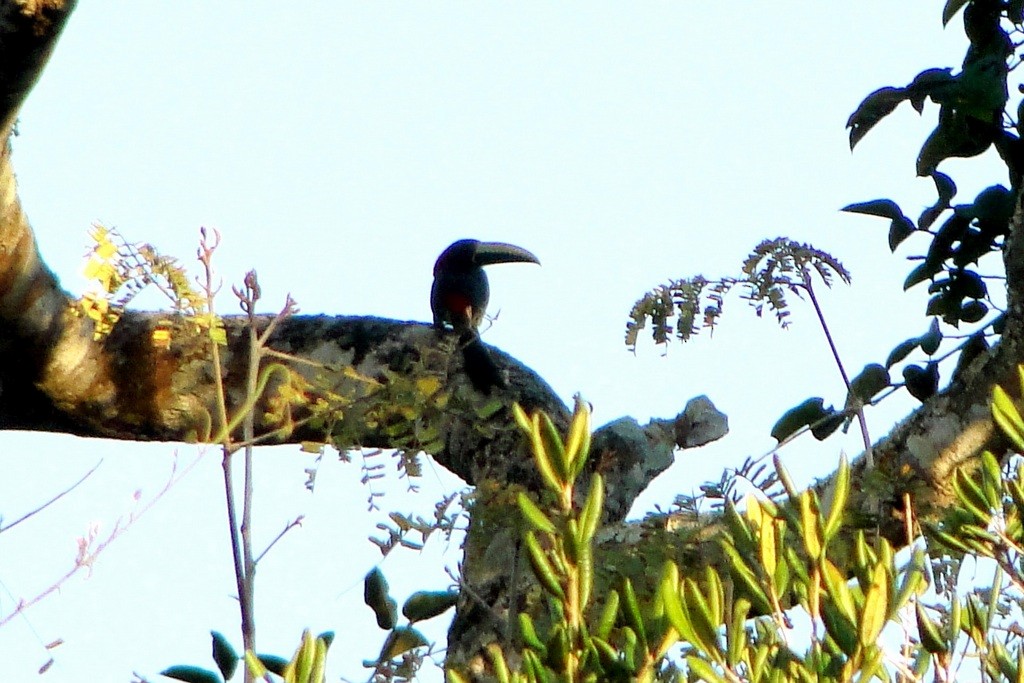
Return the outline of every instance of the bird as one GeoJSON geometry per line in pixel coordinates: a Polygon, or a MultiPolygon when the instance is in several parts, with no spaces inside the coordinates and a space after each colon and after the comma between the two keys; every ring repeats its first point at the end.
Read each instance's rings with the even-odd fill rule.
{"type": "Polygon", "coordinates": [[[521,247],[501,242],[484,242],[473,239],[462,239],[454,242],[443,251],[435,262],[430,299],[434,327],[441,332],[449,327],[458,335],[463,354],[465,370],[474,388],[487,395],[492,387],[504,388],[507,384],[480,338],[478,329],[484,317],[489,298],[489,284],[483,266],[501,263],[520,262],[541,264],[539,259],[531,252],[521,247]]]}

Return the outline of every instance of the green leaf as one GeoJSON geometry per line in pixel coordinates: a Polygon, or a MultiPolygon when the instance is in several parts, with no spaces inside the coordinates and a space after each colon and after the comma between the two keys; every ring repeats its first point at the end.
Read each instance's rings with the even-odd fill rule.
{"type": "Polygon", "coordinates": [[[578,395],[575,398],[575,408],[566,443],[566,457],[569,462],[571,472],[574,477],[579,474],[589,454],[591,438],[591,412],[589,404],[578,395]]]}
{"type": "Polygon", "coordinates": [[[957,109],[983,121],[991,120],[994,112],[1002,112],[1008,99],[1007,82],[1008,71],[1005,59],[997,51],[984,54],[978,51],[973,59],[964,62],[963,71],[958,76],[955,94],[957,109]]]}
{"type": "Polygon", "coordinates": [[[1019,450],[1024,451],[1024,420],[1010,396],[1002,387],[997,385],[993,390],[992,411],[994,420],[1000,428],[1017,446],[1019,450]]]}
{"type": "MultiPolygon", "coordinates": [[[[991,519],[993,509],[980,486],[962,469],[957,469],[952,480],[952,486],[960,505],[976,519],[974,520],[983,527],[987,527],[991,519]]],[[[961,527],[961,535],[965,535],[968,529],[961,527]]]]}
{"type": "Polygon", "coordinates": [[[706,681],[709,683],[727,683],[727,680],[721,675],[706,661],[694,655],[686,656],[687,665],[691,673],[695,675],[700,680],[706,681]]]}
{"type": "Polygon", "coordinates": [[[887,358],[885,365],[886,368],[891,368],[897,363],[903,360],[919,346],[919,338],[911,338],[902,342],[892,349],[887,358]]]}
{"type": "Polygon", "coordinates": [[[533,532],[528,530],[524,535],[524,543],[527,549],[530,562],[536,577],[543,587],[553,596],[560,600],[565,600],[565,594],[558,576],[533,532]]]}
{"type": "Polygon", "coordinates": [[[839,465],[833,485],[833,495],[828,516],[824,524],[823,533],[825,544],[829,543],[839,530],[843,519],[850,486],[850,466],[844,453],[840,459],[839,465]]]}
{"type": "Polygon", "coordinates": [[[524,644],[538,652],[542,657],[546,652],[546,647],[538,636],[531,617],[526,612],[519,612],[518,617],[520,631],[524,644]]]}
{"type": "Polygon", "coordinates": [[[536,531],[551,534],[555,532],[556,528],[554,524],[549,518],[530,498],[526,493],[521,491],[517,497],[517,503],[524,518],[531,527],[536,531]]]}
{"type": "Polygon", "coordinates": [[[641,610],[630,579],[626,577],[623,582],[623,596],[625,605],[624,614],[626,622],[636,633],[643,648],[647,649],[647,634],[642,611],[641,610]]]}
{"type": "Polygon", "coordinates": [[[909,102],[920,115],[923,111],[925,99],[929,97],[935,102],[942,104],[950,100],[950,90],[955,90],[957,83],[957,78],[953,76],[951,68],[929,68],[919,73],[907,87],[909,102]]]}
{"type": "Polygon", "coordinates": [[[968,158],[981,154],[991,145],[993,138],[991,125],[974,117],[967,113],[952,107],[942,106],[938,124],[922,146],[917,162],[917,172],[919,176],[926,176],[931,174],[943,160],[953,157],[968,158]]]}
{"type": "Polygon", "coordinates": [[[852,657],[859,647],[859,635],[855,622],[847,618],[838,608],[836,604],[827,600],[822,602],[822,616],[828,635],[832,637],[843,653],[852,657]]]}
{"type": "Polygon", "coordinates": [[[981,458],[982,488],[989,508],[995,510],[1001,509],[1002,503],[1002,471],[998,461],[991,451],[985,450],[982,454],[981,458]]]}
{"type": "Polygon", "coordinates": [[[811,397],[788,411],[776,422],[771,431],[771,436],[779,442],[784,441],[804,427],[827,417],[832,413],[823,407],[824,400],[819,397],[811,397]]]}
{"type": "Polygon", "coordinates": [[[598,638],[607,639],[615,623],[618,614],[620,601],[618,591],[613,589],[608,592],[605,604],[594,633],[598,638]]]}
{"type": "Polygon", "coordinates": [[[919,635],[921,643],[927,651],[932,654],[947,654],[948,648],[937,623],[930,619],[921,603],[917,602],[915,605],[915,611],[919,635]]]}
{"type": "Polygon", "coordinates": [[[435,617],[454,607],[457,602],[459,595],[458,591],[417,591],[408,598],[402,608],[402,614],[411,622],[421,621],[435,617]]]}
{"type": "Polygon", "coordinates": [[[719,644],[717,630],[721,622],[720,615],[716,615],[696,583],[696,582],[688,578],[683,581],[683,595],[689,620],[695,634],[708,656],[713,657],[719,653],[719,644]]]}
{"type": "Polygon", "coordinates": [[[816,440],[821,441],[827,438],[843,425],[847,418],[846,414],[841,411],[836,411],[830,408],[831,416],[818,421],[810,425],[810,431],[816,440]]]}
{"type": "Polygon", "coordinates": [[[999,226],[1007,224],[1013,215],[1013,193],[1001,184],[996,184],[986,188],[977,195],[972,206],[974,218],[981,222],[992,224],[999,226]]]}
{"type": "Polygon", "coordinates": [[[938,320],[933,318],[930,324],[928,332],[921,336],[918,340],[919,345],[924,353],[930,356],[934,354],[938,349],[943,337],[940,328],[938,320]]]}
{"type": "MultiPolygon", "coordinates": [[[[250,651],[246,651],[244,657],[246,668],[253,678],[259,679],[267,676],[269,670],[257,655],[250,651]]],[[[277,658],[282,660],[281,671],[283,671],[288,662],[282,658],[277,658]]],[[[282,675],[280,672],[278,675],[282,675]]]]}
{"type": "MultiPolygon", "coordinates": [[[[511,677],[502,649],[496,642],[488,643],[486,650],[494,671],[494,675],[499,683],[510,683],[511,677]]],[[[450,675],[456,671],[453,667],[446,670],[446,683],[470,683],[469,679],[458,673],[459,678],[452,678],[450,675]]]]}
{"type": "Polygon", "coordinates": [[[225,680],[230,679],[233,675],[239,663],[239,657],[231,645],[223,635],[216,631],[211,631],[212,641],[212,654],[213,658],[225,680]]]}
{"type": "Polygon", "coordinates": [[[544,445],[544,450],[551,462],[560,482],[568,482],[570,474],[570,465],[566,457],[565,447],[560,434],[549,416],[545,412],[540,412],[540,437],[544,445]]]}
{"type": "Polygon", "coordinates": [[[388,583],[379,568],[375,567],[366,576],[364,583],[364,601],[374,612],[378,626],[385,630],[393,628],[397,621],[397,602],[388,595],[388,583]]]}
{"type": "Polygon", "coordinates": [[[325,647],[329,648],[333,642],[335,638],[335,631],[325,631],[318,634],[317,638],[325,643],[325,647]]]}
{"type": "Polygon", "coordinates": [[[882,563],[877,563],[871,573],[871,580],[865,594],[862,617],[860,623],[860,643],[865,646],[874,644],[880,635],[888,618],[890,586],[889,575],[886,567],[882,563]]]}
{"type": "Polygon", "coordinates": [[[868,215],[887,218],[891,220],[907,219],[898,205],[892,199],[877,199],[875,200],[850,204],[842,208],[841,211],[868,215]]]}
{"type": "Polygon", "coordinates": [[[936,171],[931,174],[938,196],[938,201],[948,206],[952,199],[956,195],[957,187],[951,177],[941,172],[936,171]]]}
{"type": "Polygon", "coordinates": [[[666,617],[681,639],[705,650],[710,646],[699,638],[683,601],[678,578],[678,570],[671,561],[667,561],[659,586],[658,599],[663,605],[666,617]]]}
{"type": "Polygon", "coordinates": [[[404,653],[419,647],[424,647],[429,645],[429,641],[417,630],[411,627],[403,627],[393,629],[386,640],[380,654],[379,661],[384,662],[391,660],[404,653]]]}
{"type": "Polygon", "coordinates": [[[217,673],[200,667],[177,665],[168,668],[161,672],[160,675],[189,683],[223,683],[221,678],[217,673]]]}
{"type": "Polygon", "coordinates": [[[257,660],[270,672],[283,677],[285,670],[289,664],[289,660],[276,655],[261,654],[257,656],[257,660]]]}
{"type": "MultiPolygon", "coordinates": [[[[870,403],[873,397],[886,388],[890,386],[890,377],[887,369],[878,363],[867,364],[858,375],[851,380],[850,394],[864,404],[870,403]]],[[[853,404],[848,400],[848,405],[853,404]]]]}
{"type": "Polygon", "coordinates": [[[911,395],[923,402],[935,394],[938,388],[939,376],[937,363],[931,362],[924,368],[918,365],[908,365],[904,367],[902,372],[906,388],[911,395]]]}
{"type": "Polygon", "coordinates": [[[604,500],[604,485],[603,478],[599,473],[595,473],[592,478],[590,488],[580,516],[580,531],[581,541],[590,544],[599,526],[602,517],[604,500]]]}
{"type": "Polygon", "coordinates": [[[966,323],[977,323],[983,318],[988,311],[988,307],[982,302],[976,299],[973,301],[969,301],[962,306],[958,316],[966,323]]]}
{"type": "Polygon", "coordinates": [[[866,97],[848,119],[847,126],[850,130],[849,139],[851,151],[868,131],[889,114],[904,100],[908,98],[908,94],[905,88],[883,87],[873,92],[866,97]]]}
{"type": "Polygon", "coordinates": [[[903,286],[904,292],[920,283],[933,278],[938,273],[941,268],[941,263],[934,263],[927,259],[912,270],[904,282],[903,286]]]}

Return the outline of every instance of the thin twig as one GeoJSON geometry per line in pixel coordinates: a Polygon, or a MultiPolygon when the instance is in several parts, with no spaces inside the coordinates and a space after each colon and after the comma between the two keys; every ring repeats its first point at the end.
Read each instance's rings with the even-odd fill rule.
{"type": "Polygon", "coordinates": [[[304,515],[299,515],[299,516],[287,524],[282,530],[255,559],[255,563],[258,564],[277,542],[278,542],[292,529],[301,525],[304,520],[304,515]]]}
{"type": "MultiPolygon", "coordinates": [[[[223,368],[217,341],[210,336],[211,361],[216,392],[216,406],[219,422],[217,440],[221,445],[223,455],[222,465],[228,523],[237,591],[241,605],[241,627],[245,648],[250,649],[251,639],[248,635],[255,631],[250,621],[250,613],[246,608],[247,581],[246,568],[243,559],[235,502],[231,460],[233,452],[238,448],[232,442],[231,428],[228,420],[226,398],[222,374],[223,368]]],[[[219,232],[213,230],[214,242],[208,245],[205,228],[201,230],[202,238],[198,257],[204,268],[204,279],[203,286],[207,299],[207,310],[212,313],[215,309],[215,293],[212,260],[213,253],[219,243],[219,232]]],[[[246,683],[252,682],[252,676],[247,666],[244,674],[246,683]]]]}
{"type": "Polygon", "coordinates": [[[89,547],[80,547],[74,565],[45,590],[29,600],[20,600],[12,612],[0,618],[0,629],[15,617],[41,601],[54,592],[58,592],[66,582],[83,568],[91,568],[97,556],[147,512],[176,484],[188,474],[202,458],[205,452],[201,453],[185,468],[178,473],[177,467],[172,468],[171,476],[160,491],[155,494],[152,499],[137,512],[130,515],[124,524],[120,518],[107,538],[100,543],[90,552],[86,552],[89,547]]]}
{"type": "MultiPolygon", "coordinates": [[[[251,531],[253,498],[253,449],[255,410],[251,406],[245,411],[242,423],[243,439],[249,444],[244,447],[243,513],[240,531],[241,535],[245,579],[243,593],[240,594],[244,626],[247,622],[251,633],[243,633],[243,639],[247,651],[255,652],[255,635],[254,593],[256,562],[253,556],[251,531]],[[249,616],[245,618],[246,611],[249,616]]],[[[242,302],[248,317],[249,352],[246,384],[247,402],[252,404],[257,398],[257,388],[260,360],[260,347],[255,325],[255,305],[259,298],[260,292],[255,271],[250,271],[245,277],[246,295],[242,302]]]]}
{"type": "Polygon", "coordinates": [[[56,495],[46,502],[5,526],[0,526],[0,533],[7,531],[45,509],[75,489],[97,470],[102,463],[102,459],[88,471],[83,476],[70,486],[56,495]]]}
{"type": "Polygon", "coordinates": [[[830,331],[817,298],[814,292],[809,272],[805,273],[803,279],[803,287],[807,292],[827,340],[830,349],[832,353],[849,395],[855,402],[856,413],[864,445],[867,469],[873,469],[874,465],[872,446],[861,399],[853,394],[850,380],[843,364],[836,345],[830,331]]]}

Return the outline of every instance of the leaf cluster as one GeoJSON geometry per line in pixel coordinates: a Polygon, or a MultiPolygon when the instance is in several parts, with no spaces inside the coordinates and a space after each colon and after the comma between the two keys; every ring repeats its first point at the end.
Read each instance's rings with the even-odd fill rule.
{"type": "Polygon", "coordinates": [[[301,643],[290,659],[274,655],[247,653],[240,657],[225,636],[217,631],[211,632],[212,655],[218,671],[190,665],[175,665],[161,672],[161,676],[189,683],[221,683],[232,679],[238,669],[238,664],[243,661],[253,676],[270,682],[272,674],[285,683],[323,683],[325,679],[325,668],[327,651],[334,639],[334,633],[329,631],[313,637],[307,629],[303,634],[301,643]]]}
{"type": "Polygon", "coordinates": [[[398,622],[398,603],[390,594],[388,583],[379,568],[373,568],[364,579],[364,601],[374,612],[378,627],[388,632],[377,659],[364,661],[362,665],[373,670],[372,680],[383,681],[407,681],[412,679],[420,667],[430,643],[422,633],[412,625],[418,622],[438,616],[455,606],[459,593],[453,590],[435,591],[417,591],[407,598],[400,611],[409,623],[401,626],[398,622]]]}
{"type": "Polygon", "coordinates": [[[741,298],[749,302],[759,317],[768,309],[782,328],[788,327],[789,305],[787,294],[801,295],[812,287],[811,272],[816,273],[826,287],[830,287],[836,277],[848,284],[850,280],[850,273],[837,258],[810,245],[779,237],[762,241],[743,262],[740,275],[708,280],[702,276],[672,281],[647,293],[635,303],[629,315],[625,340],[628,348],[635,350],[640,331],[650,324],[653,338],[656,344],[667,344],[674,334],[681,341],[687,341],[702,329],[713,330],[722,314],[725,295],[738,286],[742,291],[741,298]]]}
{"type": "MultiPolygon", "coordinates": [[[[154,287],[168,299],[174,311],[193,323],[201,330],[209,330],[218,343],[224,344],[223,327],[218,318],[208,311],[206,296],[192,285],[187,273],[177,260],[160,254],[151,245],[129,243],[115,230],[96,223],[89,232],[94,243],[87,255],[83,273],[91,284],[71,311],[91,319],[94,324],[94,339],[98,341],[110,333],[128,304],[147,287],[154,287]]],[[[169,342],[171,322],[167,321],[154,335],[154,342],[165,345],[169,342]]]]}

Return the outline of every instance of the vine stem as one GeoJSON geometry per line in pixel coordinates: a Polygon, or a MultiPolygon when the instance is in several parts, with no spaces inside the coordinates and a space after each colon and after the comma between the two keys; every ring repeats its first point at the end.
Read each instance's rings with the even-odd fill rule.
{"type": "Polygon", "coordinates": [[[855,403],[856,414],[860,429],[865,451],[866,464],[869,470],[874,467],[874,462],[871,441],[861,399],[853,394],[851,383],[813,288],[809,273],[803,272],[803,287],[807,292],[842,378],[847,389],[848,394],[855,403]]]}

